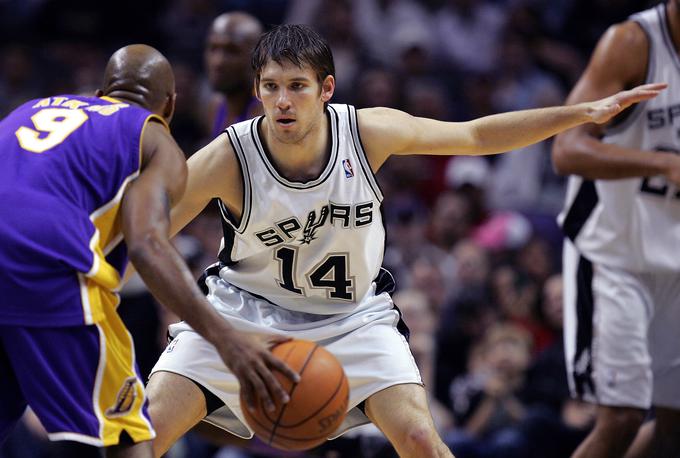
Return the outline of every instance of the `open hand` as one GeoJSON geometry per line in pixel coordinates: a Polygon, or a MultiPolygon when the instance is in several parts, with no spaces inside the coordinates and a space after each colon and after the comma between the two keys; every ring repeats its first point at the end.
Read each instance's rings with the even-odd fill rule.
{"type": "Polygon", "coordinates": [[[588,103],[589,107],[588,114],[593,122],[601,124],[606,122],[633,104],[654,98],[663,90],[667,87],[667,83],[653,83],[638,86],[632,89],[619,92],[609,97],[596,101],[588,103]]]}
{"type": "Polygon", "coordinates": [[[262,401],[266,409],[270,411],[275,411],[274,397],[280,404],[289,402],[289,396],[271,372],[276,369],[297,384],[300,378],[298,374],[292,370],[282,361],[271,353],[270,349],[277,344],[290,340],[288,337],[276,335],[267,335],[231,330],[228,338],[220,342],[216,347],[222,359],[238,379],[248,406],[254,409],[256,396],[262,401]]]}

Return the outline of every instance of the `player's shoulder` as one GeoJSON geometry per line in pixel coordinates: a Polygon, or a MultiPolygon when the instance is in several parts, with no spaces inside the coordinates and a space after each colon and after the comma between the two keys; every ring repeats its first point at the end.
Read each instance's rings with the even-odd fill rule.
{"type": "Polygon", "coordinates": [[[230,169],[236,165],[237,158],[231,140],[227,131],[224,131],[190,157],[189,162],[190,167],[200,167],[212,170],[230,169]]]}
{"type": "Polygon", "coordinates": [[[637,22],[630,20],[610,26],[601,38],[590,61],[588,74],[590,78],[604,82],[608,80],[621,82],[622,88],[643,83],[647,72],[649,46],[647,34],[637,22]]]}
{"type": "Polygon", "coordinates": [[[630,57],[635,56],[637,51],[646,51],[649,45],[649,39],[643,27],[636,20],[626,20],[626,21],[611,25],[604,33],[600,41],[600,45],[606,47],[610,54],[630,57]]]}
{"type": "Polygon", "coordinates": [[[370,108],[364,108],[357,110],[357,118],[359,126],[361,130],[374,129],[381,130],[398,129],[400,124],[413,117],[404,111],[391,108],[383,107],[372,107],[370,108]]]}

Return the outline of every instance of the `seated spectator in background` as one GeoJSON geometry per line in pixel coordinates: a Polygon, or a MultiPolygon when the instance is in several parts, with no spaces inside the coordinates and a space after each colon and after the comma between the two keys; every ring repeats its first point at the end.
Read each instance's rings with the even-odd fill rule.
{"type": "Polygon", "coordinates": [[[513,457],[513,444],[508,438],[514,436],[510,433],[512,427],[520,423],[526,412],[525,406],[520,399],[520,392],[524,386],[525,374],[530,362],[531,352],[531,339],[527,332],[512,324],[497,324],[490,328],[479,345],[473,348],[468,365],[469,372],[453,381],[450,389],[454,416],[461,430],[448,438],[447,442],[458,458],[497,456],[513,457]]]}
{"type": "Polygon", "coordinates": [[[428,400],[437,430],[442,434],[454,426],[452,415],[448,408],[434,397],[435,334],[436,318],[436,313],[426,294],[417,289],[406,289],[395,293],[393,297],[394,302],[399,308],[404,320],[410,331],[409,345],[422,377],[424,385],[428,394],[428,400]]]}
{"type": "Polygon", "coordinates": [[[526,418],[517,428],[516,446],[523,445],[526,458],[568,458],[593,427],[596,411],[595,406],[570,398],[565,366],[564,347],[562,336],[562,314],[563,310],[562,287],[562,276],[556,273],[546,281],[543,290],[541,308],[544,323],[555,333],[555,338],[549,346],[540,352],[528,370],[524,399],[528,407],[526,418]]]}
{"type": "Polygon", "coordinates": [[[468,367],[468,357],[474,344],[480,340],[486,331],[497,319],[497,314],[491,306],[491,302],[484,288],[469,287],[461,290],[445,303],[439,314],[439,323],[436,334],[435,394],[438,400],[446,405],[451,405],[450,392],[449,388],[453,379],[465,373],[468,367]]]}
{"type": "Polygon", "coordinates": [[[494,211],[489,208],[486,193],[489,186],[490,174],[490,169],[487,159],[479,157],[466,157],[450,158],[446,166],[445,177],[448,186],[467,199],[470,207],[470,216],[472,225],[471,234],[472,239],[481,246],[493,251],[499,251],[518,248],[528,240],[531,234],[531,226],[525,217],[515,211],[494,211]]]}

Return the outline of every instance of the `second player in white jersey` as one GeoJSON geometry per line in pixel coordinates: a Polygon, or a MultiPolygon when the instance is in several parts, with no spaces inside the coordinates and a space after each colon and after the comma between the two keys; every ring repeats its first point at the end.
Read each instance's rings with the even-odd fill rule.
{"type": "MultiPolygon", "coordinates": [[[[680,247],[680,189],[661,176],[639,177],[616,180],[588,180],[573,174],[569,181],[565,208],[559,218],[566,234],[575,244],[580,253],[591,261],[636,272],[663,271],[680,271],[680,255],[672,247],[680,247]]],[[[621,123],[605,130],[603,143],[615,144],[646,151],[662,151],[680,153],[680,60],[671,40],[664,4],[630,17],[644,30],[650,43],[646,80],[668,82],[670,89],[651,100],[637,104],[621,123]]]]}
{"type": "Polygon", "coordinates": [[[245,178],[242,216],[237,223],[224,205],[220,205],[225,233],[219,258],[222,264],[218,275],[225,281],[246,291],[254,292],[273,303],[290,310],[319,314],[333,314],[351,312],[366,295],[379,272],[383,257],[385,233],[380,212],[382,196],[359,140],[355,110],[352,106],[331,104],[327,109],[331,137],[327,161],[319,176],[303,183],[286,179],[276,168],[259,133],[260,117],[234,125],[227,130],[232,147],[236,153],[245,178]]]}

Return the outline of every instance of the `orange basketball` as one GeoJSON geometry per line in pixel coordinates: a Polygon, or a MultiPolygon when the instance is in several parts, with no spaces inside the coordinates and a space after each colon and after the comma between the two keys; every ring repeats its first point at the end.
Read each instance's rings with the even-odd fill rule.
{"type": "Polygon", "coordinates": [[[346,416],[349,398],[349,384],[342,367],[337,359],[321,346],[311,341],[299,340],[292,340],[275,346],[272,352],[300,375],[300,380],[296,385],[277,370],[274,374],[290,396],[289,403],[282,405],[277,403],[275,411],[268,413],[258,398],[255,411],[249,411],[242,393],[240,399],[243,413],[248,424],[257,436],[266,443],[277,448],[287,450],[303,450],[315,447],[323,443],[340,425],[346,416]]]}

